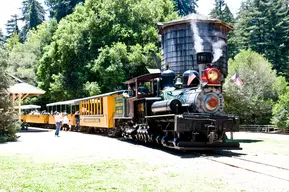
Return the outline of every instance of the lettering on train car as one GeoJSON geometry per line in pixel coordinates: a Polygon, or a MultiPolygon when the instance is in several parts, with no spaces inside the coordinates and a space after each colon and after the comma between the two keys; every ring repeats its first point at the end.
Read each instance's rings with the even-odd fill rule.
{"type": "Polygon", "coordinates": [[[31,118],[39,118],[41,116],[39,115],[30,115],[31,118]]]}
{"type": "Polygon", "coordinates": [[[124,104],[123,97],[121,96],[116,96],[115,99],[115,114],[118,115],[122,115],[124,112],[124,104]]]}
{"type": "Polygon", "coordinates": [[[85,123],[100,123],[101,122],[100,118],[84,118],[81,120],[85,123]]]}

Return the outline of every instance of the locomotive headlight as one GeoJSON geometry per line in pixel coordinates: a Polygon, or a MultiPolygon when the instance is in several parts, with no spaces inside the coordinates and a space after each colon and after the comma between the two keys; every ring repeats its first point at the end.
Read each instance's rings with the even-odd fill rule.
{"type": "Polygon", "coordinates": [[[220,77],[220,73],[218,69],[214,68],[209,68],[211,69],[207,69],[207,77],[208,81],[214,82],[219,81],[220,77]]]}

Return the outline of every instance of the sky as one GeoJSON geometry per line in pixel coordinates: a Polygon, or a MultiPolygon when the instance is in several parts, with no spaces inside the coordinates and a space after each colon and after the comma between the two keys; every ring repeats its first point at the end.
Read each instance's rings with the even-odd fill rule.
{"type": "MultiPolygon", "coordinates": [[[[5,34],[5,25],[10,18],[11,20],[11,15],[16,14],[20,15],[21,12],[19,8],[21,7],[21,2],[24,0],[0,0],[1,1],[2,1],[0,8],[0,28],[2,28],[2,30],[5,34]]],[[[215,0],[198,0],[198,4],[199,6],[197,10],[200,14],[207,15],[208,15],[212,8],[213,8],[215,0]]],[[[228,5],[232,13],[235,15],[239,8],[242,1],[243,0],[225,0],[225,1],[228,5]]],[[[44,6],[44,0],[39,0],[39,2],[41,2],[44,6]]]]}
{"type": "MultiPolygon", "coordinates": [[[[0,12],[0,28],[2,28],[2,30],[5,34],[5,25],[10,18],[11,20],[11,15],[12,15],[16,14],[20,16],[21,14],[21,10],[19,8],[21,7],[22,3],[23,0],[0,0],[1,1],[0,12]]],[[[37,0],[43,5],[44,5],[44,0],[37,0]]],[[[21,27],[20,25],[19,27],[21,27]]]]}

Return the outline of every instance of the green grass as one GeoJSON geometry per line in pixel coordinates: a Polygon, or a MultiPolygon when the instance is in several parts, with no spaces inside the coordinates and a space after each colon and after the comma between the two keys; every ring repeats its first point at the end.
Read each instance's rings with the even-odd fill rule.
{"type": "Polygon", "coordinates": [[[126,159],[121,160],[99,161],[88,164],[83,164],[79,163],[75,164],[39,163],[32,161],[28,158],[22,159],[14,157],[0,157],[0,191],[21,191],[25,192],[52,191],[63,191],[67,192],[76,191],[110,191],[108,192],[121,191],[127,192],[131,191],[136,192],[146,191],[144,192],[157,191],[182,191],[186,192],[193,191],[237,191],[231,188],[218,179],[209,179],[194,173],[193,168],[191,174],[181,172],[172,170],[167,166],[155,166],[126,159]]]}
{"type": "MultiPolygon", "coordinates": [[[[246,151],[254,151],[256,154],[261,153],[269,155],[277,155],[281,157],[279,158],[284,158],[281,156],[289,156],[289,147],[288,149],[289,144],[289,140],[285,140],[269,139],[258,138],[254,141],[258,141],[256,142],[240,142],[240,146],[246,151]]],[[[243,139],[237,139],[237,141],[240,140],[245,140],[243,139]]]]}

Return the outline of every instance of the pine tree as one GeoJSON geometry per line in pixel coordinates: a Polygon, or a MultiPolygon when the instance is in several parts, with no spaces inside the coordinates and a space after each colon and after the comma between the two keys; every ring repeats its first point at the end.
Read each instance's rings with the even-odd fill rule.
{"type": "Polygon", "coordinates": [[[211,11],[209,15],[213,18],[215,18],[219,19],[228,24],[233,24],[235,20],[233,15],[224,0],[215,0],[215,6],[211,11]]]}
{"type": "Polygon", "coordinates": [[[197,12],[196,9],[198,6],[197,2],[199,1],[197,0],[174,0],[175,8],[179,13],[182,17],[183,16],[187,15],[191,13],[195,13],[197,12]]]}
{"type": "Polygon", "coordinates": [[[223,12],[223,21],[228,24],[233,24],[235,21],[234,17],[232,13],[227,4],[226,4],[224,9],[223,12]]]}
{"type": "Polygon", "coordinates": [[[46,5],[49,7],[50,11],[50,18],[55,17],[58,22],[67,15],[71,14],[72,13],[74,9],[77,4],[82,3],[85,1],[83,0],[45,0],[46,5]]]}
{"type": "Polygon", "coordinates": [[[36,0],[24,0],[22,3],[22,8],[23,20],[25,24],[21,33],[21,35],[20,35],[22,40],[26,39],[26,35],[29,30],[34,28],[35,30],[36,28],[36,26],[40,24],[44,21],[45,17],[45,11],[42,5],[36,0]]]}
{"type": "Polygon", "coordinates": [[[215,6],[212,11],[211,11],[209,15],[213,18],[217,18],[218,19],[223,20],[223,11],[226,5],[227,4],[223,1],[225,0],[215,0],[215,6]]]}
{"type": "Polygon", "coordinates": [[[7,21],[6,28],[6,32],[8,39],[15,31],[18,35],[19,32],[18,23],[19,18],[18,15],[15,14],[15,15],[10,16],[12,17],[11,19],[7,21]]]}
{"type": "Polygon", "coordinates": [[[7,77],[5,73],[7,65],[7,54],[4,49],[0,48],[0,115],[0,142],[1,142],[9,140],[14,140],[16,137],[16,128],[17,124],[15,121],[15,115],[12,107],[11,102],[9,99],[9,94],[8,96],[7,90],[9,86],[9,82],[7,77]]]}
{"type": "Polygon", "coordinates": [[[287,71],[289,67],[288,68],[289,41],[288,37],[289,33],[289,21],[288,2],[283,0],[248,0],[242,4],[240,11],[238,15],[238,21],[235,26],[236,32],[237,44],[239,45],[239,49],[251,49],[263,55],[273,64],[273,68],[277,70],[281,74],[285,75],[288,81],[289,75],[284,71],[287,71]]]}
{"type": "MultiPolygon", "coordinates": [[[[228,24],[233,25],[235,21],[234,17],[224,0],[215,0],[215,6],[211,12],[210,11],[210,15],[212,18],[216,18],[219,19],[224,22],[228,24]]],[[[231,58],[232,58],[237,54],[238,50],[236,42],[235,35],[234,31],[230,31],[228,35],[228,57],[231,58]]]]}
{"type": "Polygon", "coordinates": [[[1,27],[0,30],[0,48],[4,46],[5,42],[5,37],[3,33],[1,27]]]}
{"type": "Polygon", "coordinates": [[[289,33],[289,19],[288,4],[283,0],[278,0],[270,4],[268,1],[267,5],[268,9],[266,13],[266,18],[271,18],[265,23],[267,27],[263,29],[265,33],[264,35],[265,43],[264,41],[265,49],[265,54],[268,55],[267,59],[274,64],[274,68],[278,70],[279,74],[286,75],[289,80],[289,75],[287,72],[289,68],[288,63],[289,45],[289,41],[288,37],[289,33]]]}

